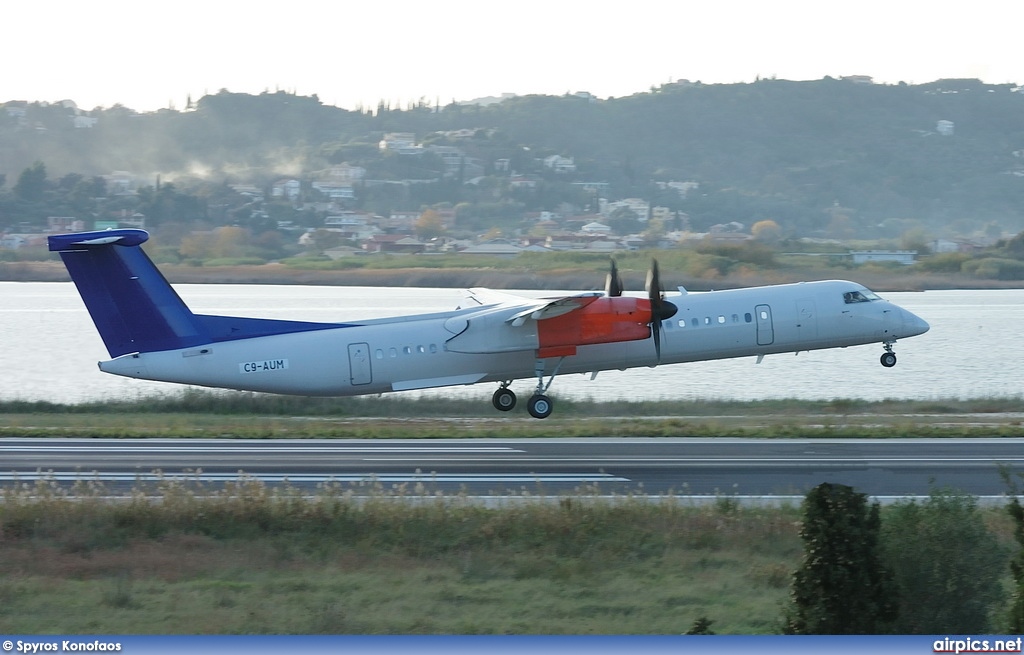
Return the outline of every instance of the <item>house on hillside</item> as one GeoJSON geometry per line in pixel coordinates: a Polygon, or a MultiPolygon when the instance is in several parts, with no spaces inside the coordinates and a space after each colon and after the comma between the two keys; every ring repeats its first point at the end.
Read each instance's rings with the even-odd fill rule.
{"type": "Polygon", "coordinates": [[[558,155],[553,155],[543,159],[543,165],[547,168],[552,170],[556,173],[571,173],[576,171],[576,167],[574,162],[574,158],[569,158],[558,155]]]}
{"type": "Polygon", "coordinates": [[[274,183],[271,191],[272,197],[279,198],[284,197],[294,201],[300,195],[301,189],[301,184],[298,180],[292,179],[282,179],[274,183]]]}
{"type": "Polygon", "coordinates": [[[364,242],[363,247],[366,252],[371,253],[408,254],[420,254],[426,250],[426,245],[414,237],[409,235],[389,234],[377,234],[364,242]]]}
{"type": "Polygon", "coordinates": [[[478,243],[459,251],[462,254],[512,256],[516,255],[523,251],[523,247],[507,239],[498,238],[478,243]]]}

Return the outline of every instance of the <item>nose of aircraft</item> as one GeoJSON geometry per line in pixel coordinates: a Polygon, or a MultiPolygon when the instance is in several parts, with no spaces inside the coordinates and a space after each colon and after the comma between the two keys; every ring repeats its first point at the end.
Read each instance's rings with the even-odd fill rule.
{"type": "Polygon", "coordinates": [[[927,322],[908,310],[900,308],[903,325],[903,332],[902,337],[911,337],[923,334],[929,330],[930,326],[927,322]]]}

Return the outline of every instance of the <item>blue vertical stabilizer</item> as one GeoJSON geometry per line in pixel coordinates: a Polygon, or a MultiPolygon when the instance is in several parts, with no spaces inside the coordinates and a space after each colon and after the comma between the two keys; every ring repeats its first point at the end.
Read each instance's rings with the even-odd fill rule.
{"type": "Polygon", "coordinates": [[[192,313],[139,245],[148,240],[148,233],[133,228],[51,236],[47,239],[49,250],[59,252],[111,356],[116,357],[127,353],[157,351],[189,347],[211,342],[201,319],[192,313]]]}

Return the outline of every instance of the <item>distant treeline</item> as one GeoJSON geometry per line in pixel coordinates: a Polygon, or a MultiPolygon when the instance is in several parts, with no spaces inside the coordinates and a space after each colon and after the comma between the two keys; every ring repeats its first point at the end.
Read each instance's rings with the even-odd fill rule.
{"type": "Polygon", "coordinates": [[[315,226],[317,214],[287,205],[253,208],[251,199],[238,198],[228,185],[245,182],[264,188],[284,176],[307,180],[312,173],[343,162],[366,169],[366,178],[384,182],[415,180],[431,184],[358,186],[350,206],[383,214],[445,203],[459,208],[466,229],[518,228],[523,211],[593,211],[597,195],[609,199],[637,197],[684,214],[694,231],[719,223],[775,220],[785,236],[827,236],[839,238],[897,238],[916,228],[934,236],[1015,233],[1024,228],[1024,95],[1013,85],[988,85],[976,80],[945,80],[919,85],[882,85],[827,78],[807,83],[765,79],[749,84],[667,84],[643,94],[604,100],[573,95],[515,97],[490,106],[436,105],[423,102],[402,108],[383,105],[354,112],[322,104],[318,98],[280,92],[251,95],[224,91],[201,98],[183,109],[142,113],[120,106],[85,111],[61,104],[7,102],[0,120],[0,229],[55,215],[95,216],[101,192],[95,177],[125,170],[143,179],[139,196],[104,204],[102,211],[142,211],[151,225],[204,221],[216,225],[291,220],[315,226]],[[444,163],[438,155],[405,156],[377,148],[381,137],[389,132],[412,132],[418,144],[455,146],[482,169],[471,185],[463,173],[445,175],[444,163]],[[550,154],[574,159],[575,170],[556,172],[541,163],[550,154]],[[21,177],[38,163],[45,165],[49,181],[21,177]],[[664,182],[697,182],[685,198],[664,182]],[[531,186],[510,185],[511,173],[535,176],[531,186]],[[602,183],[596,192],[580,183],[602,183]]]}

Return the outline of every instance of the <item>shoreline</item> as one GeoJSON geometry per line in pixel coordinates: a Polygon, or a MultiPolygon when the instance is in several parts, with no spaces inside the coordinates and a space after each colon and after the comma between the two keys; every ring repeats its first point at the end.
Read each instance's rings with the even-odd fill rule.
{"type": "MultiPolygon", "coordinates": [[[[547,290],[570,289],[593,290],[603,288],[604,277],[586,269],[568,269],[538,272],[488,268],[423,268],[306,270],[270,263],[269,264],[214,267],[159,265],[161,271],[172,284],[234,284],[392,287],[528,289],[547,290]]],[[[775,270],[710,279],[690,278],[662,271],[663,287],[669,291],[680,285],[691,291],[704,291],[830,279],[845,279],[859,283],[877,292],[907,292],[933,290],[980,290],[1024,288],[1024,281],[981,280],[961,275],[918,274],[896,275],[889,271],[847,269],[839,270],[775,270]]],[[[70,277],[60,261],[32,261],[28,262],[0,262],[0,281],[21,282],[70,282],[70,277]]],[[[624,276],[627,289],[643,289],[643,279],[624,276]]]]}

